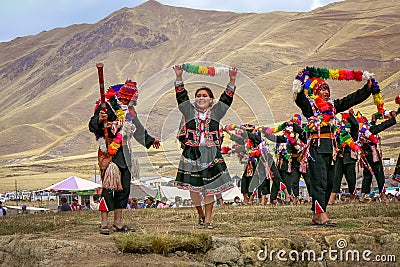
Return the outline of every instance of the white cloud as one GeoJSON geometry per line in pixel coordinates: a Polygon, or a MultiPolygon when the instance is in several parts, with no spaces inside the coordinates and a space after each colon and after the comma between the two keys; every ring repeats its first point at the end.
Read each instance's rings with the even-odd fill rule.
{"type": "Polygon", "coordinates": [[[310,9],[313,10],[322,6],[323,6],[323,5],[320,0],[313,0],[311,5],[310,9]]]}
{"type": "Polygon", "coordinates": [[[313,10],[317,8],[319,8],[326,5],[330,3],[344,1],[342,0],[333,0],[335,1],[329,0],[312,0],[312,2],[310,6],[309,10],[313,10]]]}

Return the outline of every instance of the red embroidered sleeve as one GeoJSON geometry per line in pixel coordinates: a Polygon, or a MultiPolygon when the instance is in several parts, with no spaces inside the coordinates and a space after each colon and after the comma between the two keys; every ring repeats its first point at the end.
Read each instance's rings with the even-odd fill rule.
{"type": "Polygon", "coordinates": [[[175,91],[178,92],[176,93],[181,92],[185,90],[184,85],[183,83],[179,84],[176,84],[175,87],[175,91]]]}

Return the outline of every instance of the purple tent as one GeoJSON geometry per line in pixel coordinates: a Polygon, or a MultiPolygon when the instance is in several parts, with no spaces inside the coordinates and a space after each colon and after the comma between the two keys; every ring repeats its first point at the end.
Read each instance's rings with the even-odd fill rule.
{"type": "Polygon", "coordinates": [[[52,191],[81,191],[94,190],[102,187],[102,185],[97,183],[92,182],[75,176],[72,176],[60,182],[46,188],[43,190],[52,191]]]}

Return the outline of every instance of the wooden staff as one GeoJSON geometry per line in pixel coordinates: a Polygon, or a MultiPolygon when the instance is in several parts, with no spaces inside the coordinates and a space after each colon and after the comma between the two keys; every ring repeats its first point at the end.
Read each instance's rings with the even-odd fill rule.
{"type": "MultiPolygon", "coordinates": [[[[96,66],[98,71],[98,75],[100,88],[101,104],[102,110],[103,111],[107,114],[106,102],[105,101],[104,83],[104,79],[103,70],[104,64],[102,63],[97,63],[96,66]]],[[[108,144],[108,138],[107,121],[105,121],[104,124],[104,132],[106,144],[108,144]]]]}

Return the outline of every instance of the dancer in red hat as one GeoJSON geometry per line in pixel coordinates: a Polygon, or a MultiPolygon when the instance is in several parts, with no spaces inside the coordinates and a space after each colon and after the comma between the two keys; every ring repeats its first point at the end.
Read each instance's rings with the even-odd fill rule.
{"type": "Polygon", "coordinates": [[[365,117],[361,117],[362,126],[360,131],[359,140],[362,146],[362,154],[361,156],[363,168],[363,175],[362,188],[360,202],[364,202],[366,194],[370,193],[373,174],[377,180],[381,201],[386,202],[388,201],[385,191],[385,179],[383,167],[382,157],[378,150],[378,145],[380,137],[377,134],[396,124],[396,116],[399,114],[395,111],[389,111],[390,119],[388,119],[379,124],[372,123],[368,123],[368,121],[365,117]]]}
{"type": "Polygon", "coordinates": [[[153,147],[158,149],[160,145],[160,141],[150,136],[139,120],[134,107],[137,103],[138,97],[138,90],[134,81],[129,79],[122,85],[111,86],[105,95],[106,101],[106,111],[102,110],[102,106],[98,100],[94,114],[89,121],[89,130],[94,133],[99,144],[99,164],[102,180],[102,196],[99,207],[101,214],[101,221],[100,234],[109,234],[108,221],[108,215],[110,211],[114,211],[114,221],[112,229],[117,232],[126,232],[134,230],[122,222],[122,211],[126,208],[130,192],[131,177],[138,171],[131,150],[132,146],[131,143],[134,139],[147,148],[153,147]]]}
{"type": "Polygon", "coordinates": [[[349,76],[355,77],[359,80],[362,80],[363,72],[345,71],[335,71],[310,68],[306,68],[297,75],[293,84],[293,89],[296,105],[301,109],[303,114],[308,120],[307,128],[311,135],[306,149],[304,153],[308,156],[308,160],[310,173],[310,182],[311,196],[313,201],[312,205],[313,215],[311,224],[316,225],[332,227],[336,227],[336,223],[330,220],[326,212],[326,210],[333,184],[334,166],[334,149],[336,145],[333,133],[336,126],[336,121],[335,117],[338,112],[343,112],[367,99],[373,92],[380,90],[377,82],[371,80],[371,76],[366,77],[368,80],[364,87],[349,95],[341,99],[335,99],[330,98],[330,86],[323,80],[317,76],[320,74],[325,77],[332,77],[345,78],[349,76]]]}
{"type": "Polygon", "coordinates": [[[356,186],[356,165],[360,148],[356,143],[358,139],[359,128],[359,124],[351,109],[350,111],[341,113],[342,118],[338,133],[336,135],[336,141],[338,145],[337,154],[335,164],[335,173],[332,192],[328,204],[333,205],[335,202],[337,194],[340,192],[341,182],[344,174],[347,183],[350,195],[350,202],[353,202],[357,193],[356,186]]]}

